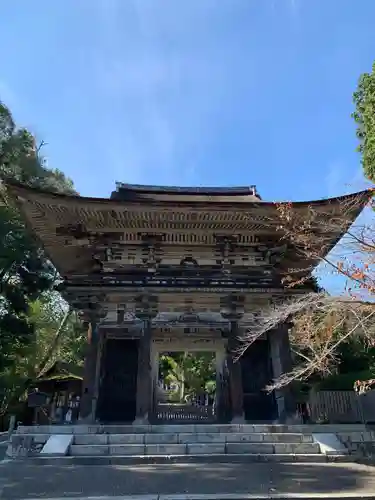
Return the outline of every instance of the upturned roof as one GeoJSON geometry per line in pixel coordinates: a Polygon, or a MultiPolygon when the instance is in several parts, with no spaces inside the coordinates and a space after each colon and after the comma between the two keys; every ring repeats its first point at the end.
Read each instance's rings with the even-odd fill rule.
{"type": "MultiPolygon", "coordinates": [[[[18,205],[30,229],[38,238],[55,265],[64,277],[79,271],[83,273],[92,265],[93,252],[90,237],[104,236],[103,245],[120,239],[121,234],[126,236],[120,243],[137,245],[143,233],[168,233],[174,237],[165,243],[173,245],[175,234],[191,235],[178,241],[179,245],[215,245],[216,235],[239,235],[239,241],[246,246],[248,235],[260,235],[260,240],[268,235],[277,234],[280,223],[279,208],[283,205],[290,205],[289,201],[281,203],[262,201],[256,192],[255,187],[239,188],[187,188],[127,185],[119,184],[111,198],[96,198],[57,194],[8,183],[7,187],[10,195],[18,205]]],[[[332,247],[343,235],[373,194],[367,190],[335,198],[292,203],[293,208],[303,217],[311,208],[329,217],[339,217],[345,207],[345,223],[332,230],[329,239],[332,247]]]]}

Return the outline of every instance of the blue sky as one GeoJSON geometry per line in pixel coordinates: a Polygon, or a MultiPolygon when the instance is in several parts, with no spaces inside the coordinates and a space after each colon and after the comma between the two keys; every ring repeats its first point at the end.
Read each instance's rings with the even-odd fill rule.
{"type": "Polygon", "coordinates": [[[26,126],[48,143],[44,151],[51,167],[59,168],[72,177],[81,195],[108,196],[116,180],[138,183],[195,185],[256,185],[263,198],[302,200],[336,195],[364,187],[359,156],[356,152],[355,126],[351,118],[353,92],[361,72],[369,71],[375,57],[374,0],[172,0],[38,0],[27,2],[5,0],[1,6],[0,29],[6,43],[1,54],[0,98],[10,106],[18,123],[26,126]]]}

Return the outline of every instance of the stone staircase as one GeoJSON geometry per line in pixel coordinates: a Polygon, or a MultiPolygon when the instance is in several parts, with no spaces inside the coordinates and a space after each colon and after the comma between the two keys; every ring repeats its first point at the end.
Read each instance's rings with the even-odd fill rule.
{"type": "MultiPolygon", "coordinates": [[[[318,427],[318,435],[308,426],[262,425],[221,425],[211,424],[159,425],[117,425],[96,425],[90,426],[82,425],[20,427],[13,436],[7,453],[14,458],[27,457],[42,463],[59,460],[64,463],[101,464],[188,462],[252,462],[256,461],[307,462],[348,461],[349,457],[345,446],[324,446],[316,436],[322,436],[322,426],[318,427]],[[57,449],[52,448],[54,439],[57,444],[57,449]],[[58,449],[59,438],[62,443],[58,449]]],[[[330,428],[324,435],[339,442],[336,436],[330,428]]]]}

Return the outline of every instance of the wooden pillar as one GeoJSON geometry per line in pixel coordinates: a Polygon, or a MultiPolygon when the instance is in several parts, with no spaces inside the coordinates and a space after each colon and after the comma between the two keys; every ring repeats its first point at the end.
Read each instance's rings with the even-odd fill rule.
{"type": "Polygon", "coordinates": [[[221,315],[230,322],[230,332],[227,347],[226,360],[229,382],[229,389],[231,405],[231,423],[244,423],[243,396],[242,373],[240,360],[236,360],[237,352],[239,345],[238,334],[239,336],[238,321],[243,316],[244,310],[243,305],[244,301],[244,297],[240,296],[231,295],[223,298],[222,305],[221,315]]]}
{"type": "Polygon", "coordinates": [[[80,405],[80,420],[91,422],[95,422],[95,411],[96,407],[95,396],[95,391],[97,368],[98,349],[99,341],[99,334],[97,322],[91,321],[88,327],[87,342],[84,367],[82,394],[80,405]]]}
{"type": "Polygon", "coordinates": [[[135,423],[139,424],[140,423],[145,424],[149,423],[149,419],[152,407],[152,377],[151,354],[152,331],[151,324],[151,319],[148,318],[143,321],[144,323],[143,334],[140,339],[138,355],[137,395],[137,403],[135,423]]]}
{"type": "Polygon", "coordinates": [[[136,298],[136,314],[143,322],[144,326],[142,335],[140,339],[138,355],[137,393],[137,402],[135,424],[147,424],[149,423],[153,407],[153,365],[151,357],[152,347],[152,319],[156,317],[157,313],[157,297],[153,296],[143,295],[136,298]]]}
{"type": "Polygon", "coordinates": [[[215,411],[217,419],[221,423],[226,423],[226,409],[228,405],[226,404],[227,390],[225,379],[226,366],[225,365],[225,351],[223,347],[219,348],[221,349],[216,349],[215,357],[216,377],[215,407],[215,411]]]}
{"type": "Polygon", "coordinates": [[[236,360],[237,350],[239,345],[238,340],[238,321],[232,318],[230,321],[231,326],[230,337],[228,341],[227,352],[227,363],[229,375],[229,383],[231,403],[232,418],[231,423],[244,423],[243,396],[242,373],[240,360],[236,360]]]}
{"type": "MultiPolygon", "coordinates": [[[[275,379],[284,373],[289,372],[292,368],[292,358],[289,338],[288,325],[283,324],[268,333],[270,343],[272,360],[273,376],[275,379]]],[[[291,384],[281,389],[275,391],[275,395],[278,409],[278,420],[283,423],[294,417],[296,412],[296,403],[291,384]]]]}

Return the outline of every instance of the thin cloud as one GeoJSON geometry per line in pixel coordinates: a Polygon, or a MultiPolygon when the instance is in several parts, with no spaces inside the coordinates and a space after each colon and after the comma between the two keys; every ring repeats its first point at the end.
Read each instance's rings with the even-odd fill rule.
{"type": "Polygon", "coordinates": [[[235,43],[241,43],[234,38],[233,31],[222,34],[224,22],[231,14],[231,2],[218,10],[216,1],[189,4],[189,8],[180,3],[170,2],[167,9],[160,10],[153,2],[112,0],[108,3],[98,2],[97,21],[100,26],[99,35],[101,42],[95,51],[96,85],[107,110],[103,113],[116,116],[116,125],[121,131],[120,143],[118,135],[108,123],[108,119],[104,120],[105,147],[111,150],[111,157],[115,156],[116,172],[129,172],[131,177],[154,182],[194,183],[196,159],[204,152],[206,143],[210,141],[220,123],[216,116],[226,113],[232,100],[237,96],[236,86],[245,84],[235,78],[231,66],[239,63],[235,43]],[[126,26],[118,22],[127,18],[126,26]]]}
{"type": "Polygon", "coordinates": [[[336,160],[329,164],[325,179],[326,191],[326,197],[333,197],[366,189],[371,186],[371,183],[364,178],[362,166],[360,164],[353,172],[343,161],[336,160]]]}
{"type": "Polygon", "coordinates": [[[332,197],[337,196],[340,192],[340,190],[342,195],[342,190],[344,182],[342,175],[344,167],[340,161],[334,161],[329,164],[325,180],[326,190],[326,197],[332,197]]]}
{"type": "Polygon", "coordinates": [[[12,108],[16,105],[18,101],[18,97],[14,91],[4,80],[0,80],[0,100],[10,108],[12,108]]]}

